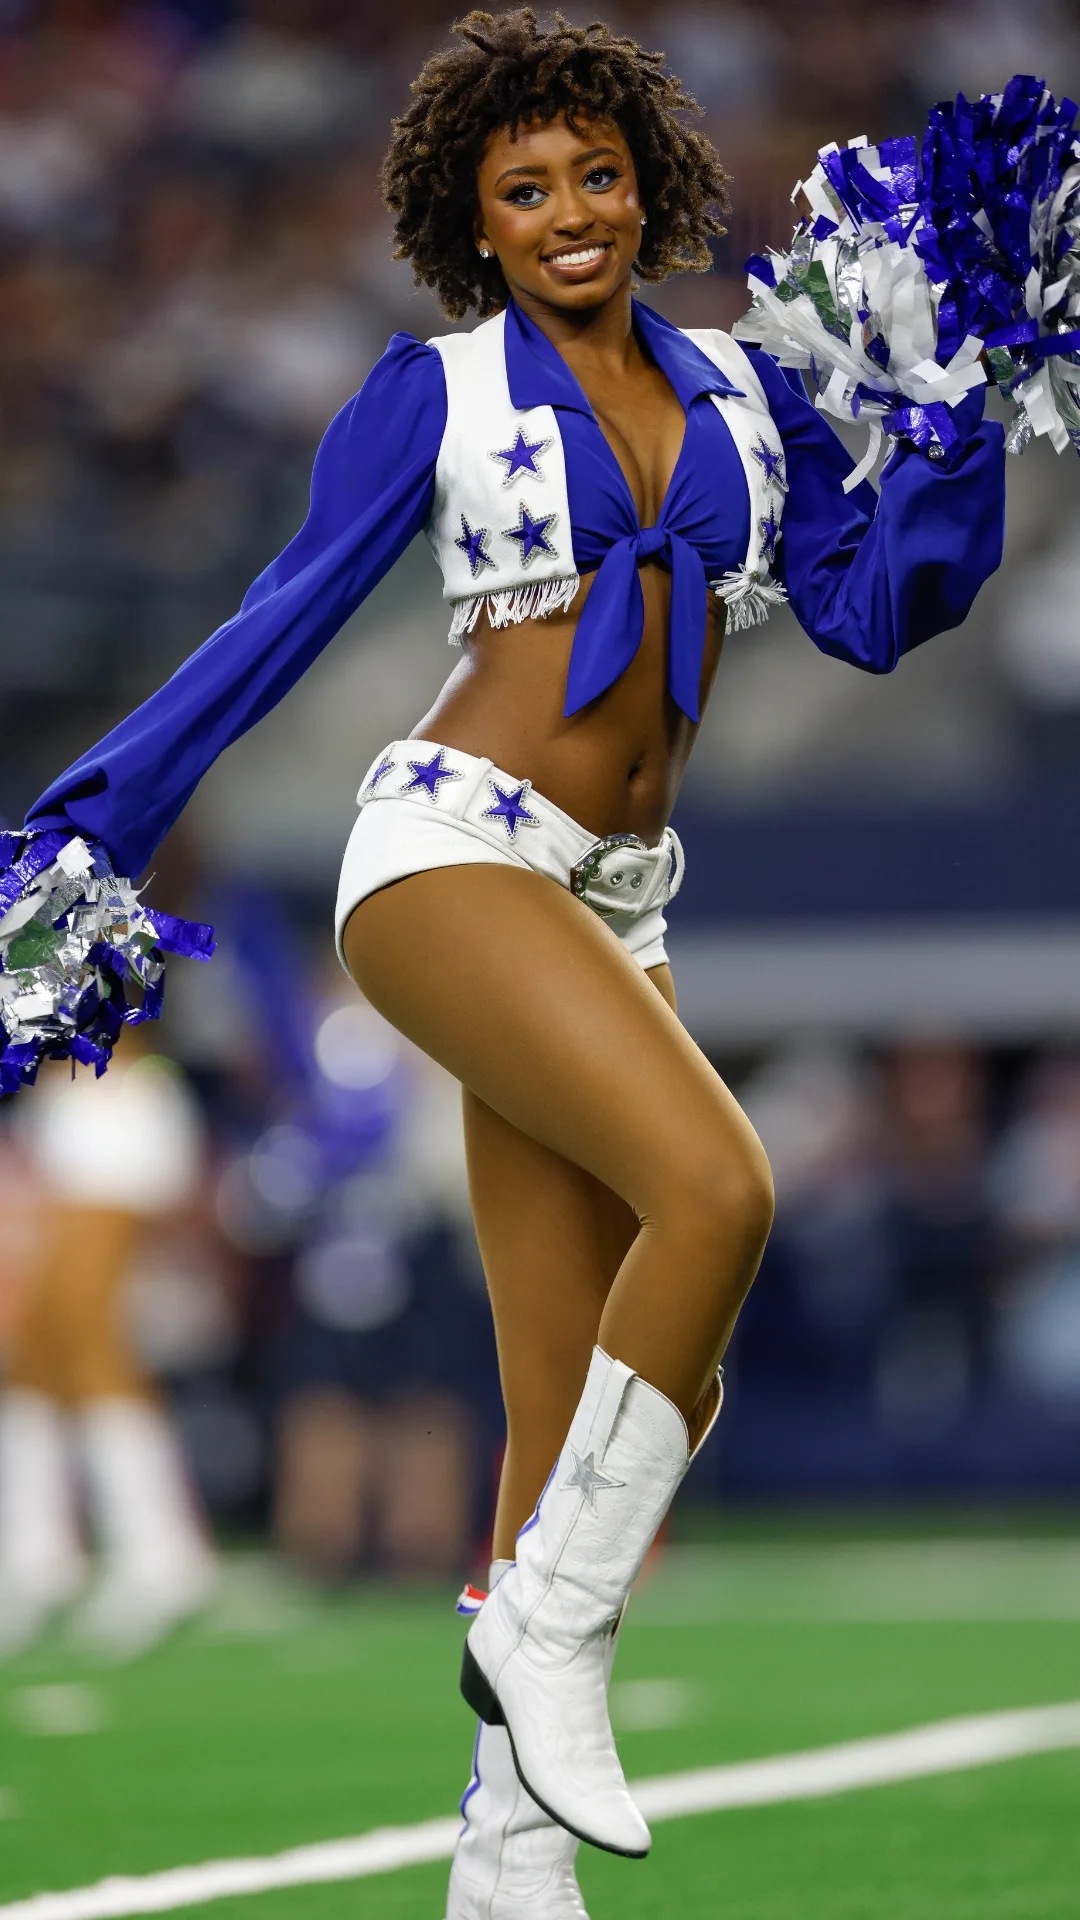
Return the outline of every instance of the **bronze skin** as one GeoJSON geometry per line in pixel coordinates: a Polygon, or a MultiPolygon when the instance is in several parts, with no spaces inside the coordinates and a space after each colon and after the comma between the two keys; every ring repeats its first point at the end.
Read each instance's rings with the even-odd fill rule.
{"type": "MultiPolygon", "coordinates": [[[[561,117],[492,135],[478,172],[476,246],[496,254],[513,298],[562,354],[583,388],[630,487],[642,526],[654,524],[677,461],[685,427],[684,412],[664,375],[643,349],[631,321],[631,273],[639,249],[643,214],[632,155],[618,127],[581,119],[576,128],[561,117]]],[[[562,714],[565,678],[576,622],[593,576],[584,576],[578,597],[567,613],[494,632],[481,622],[435,705],[415,729],[416,735],[489,757],[523,777],[597,835],[630,830],[655,843],[671,811],[697,731],[666,694],[666,660],[670,575],[660,563],[641,568],[645,623],[641,649],[627,673],[600,699],[568,720],[562,714]]],[[[701,691],[702,706],[711,688],[722,644],[723,611],[712,597],[701,691]]]]}

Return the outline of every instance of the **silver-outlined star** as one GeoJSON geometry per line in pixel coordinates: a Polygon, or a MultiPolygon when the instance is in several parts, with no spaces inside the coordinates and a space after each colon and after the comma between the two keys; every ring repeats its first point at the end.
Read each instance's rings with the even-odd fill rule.
{"type": "Polygon", "coordinates": [[[523,500],[519,501],[518,526],[502,529],[503,536],[519,543],[521,564],[527,568],[536,552],[552,557],[556,556],[556,549],[546,537],[549,529],[554,525],[557,515],[553,513],[533,517],[523,500]]]}
{"type": "Polygon", "coordinates": [[[494,460],[504,462],[506,466],[503,482],[504,487],[510,486],[519,475],[524,473],[542,481],[544,476],[539,464],[539,456],[553,444],[552,438],[542,439],[530,444],[523,431],[519,428],[513,446],[500,450],[493,450],[488,456],[494,460]]]}
{"type": "Polygon", "coordinates": [[[595,1469],[594,1455],[591,1451],[583,1458],[571,1447],[575,1465],[574,1472],[561,1484],[562,1490],[578,1490],[584,1495],[592,1511],[596,1511],[596,1492],[602,1490],[614,1490],[627,1484],[606,1476],[595,1469]]]}
{"type": "Polygon", "coordinates": [[[440,782],[463,777],[461,773],[443,765],[444,749],[440,746],[430,761],[409,760],[408,764],[413,776],[400,790],[403,795],[415,791],[424,791],[433,802],[439,801],[440,782]]]}
{"type": "Polygon", "coordinates": [[[788,489],[784,469],[784,456],[782,451],[775,451],[764,439],[763,435],[759,435],[758,440],[751,449],[751,454],[762,466],[767,484],[775,485],[782,491],[786,493],[788,489]]]}
{"type": "Polygon", "coordinates": [[[760,554],[770,567],[774,564],[776,556],[776,546],[780,533],[780,524],[775,515],[773,508],[770,505],[767,515],[759,519],[760,554]]]}
{"type": "Polygon", "coordinates": [[[531,783],[528,779],[520,783],[514,791],[506,791],[493,777],[489,777],[488,784],[495,798],[494,804],[483,810],[481,818],[496,818],[502,821],[510,839],[514,839],[519,825],[538,827],[541,823],[538,817],[525,806],[524,802],[531,789],[531,783]]]}
{"type": "Polygon", "coordinates": [[[495,563],[486,550],[485,543],[489,536],[489,530],[482,527],[474,530],[470,527],[464,514],[461,514],[462,535],[454,543],[467,557],[473,578],[484,567],[494,568],[495,563]]]}
{"type": "Polygon", "coordinates": [[[364,791],[370,794],[376,790],[383,778],[393,771],[395,767],[395,763],[392,759],[384,757],[380,763],[371,773],[365,785],[364,791]]]}

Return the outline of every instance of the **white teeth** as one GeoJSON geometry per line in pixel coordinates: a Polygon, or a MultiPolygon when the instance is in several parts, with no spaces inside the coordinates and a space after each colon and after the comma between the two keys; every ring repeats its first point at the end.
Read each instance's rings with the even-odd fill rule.
{"type": "Polygon", "coordinates": [[[593,246],[580,251],[560,253],[549,257],[549,264],[571,265],[588,263],[602,256],[605,250],[603,246],[593,246]]]}

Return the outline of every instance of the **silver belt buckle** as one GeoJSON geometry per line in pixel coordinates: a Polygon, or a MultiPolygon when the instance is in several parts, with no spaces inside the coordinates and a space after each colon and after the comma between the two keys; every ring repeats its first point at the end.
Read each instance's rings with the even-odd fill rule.
{"type": "Polygon", "coordinates": [[[601,917],[634,912],[655,866],[657,849],[649,847],[639,836],[631,833],[607,835],[596,841],[570,871],[570,891],[601,917]]]}

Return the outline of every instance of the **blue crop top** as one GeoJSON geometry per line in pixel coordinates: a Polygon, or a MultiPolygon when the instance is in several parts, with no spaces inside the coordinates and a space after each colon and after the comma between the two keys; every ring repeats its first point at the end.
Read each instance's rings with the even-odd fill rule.
{"type": "MultiPolygon", "coordinates": [[[[292,541],[252,584],[239,610],[148,700],[54,782],[29,811],[28,826],[67,828],[104,843],[118,872],[139,874],[215,758],[281,700],[428,521],[447,406],[441,357],[408,335],[396,335],[363,387],[331,422],[315,460],[308,517],[292,541]]],[[[940,462],[901,444],[883,471],[880,500],[869,482],[845,496],[841,486],[853,463],[822,415],[807,401],[800,382],[759,352],[753,360],[783,445],[788,489],[774,569],[802,626],[822,651],[873,672],[889,672],[904,652],[963,620],[980,586],[1001,561],[1004,517],[1004,452],[1001,426],[982,421],[983,389],[954,410],[961,437],[940,462]]],[[[695,583],[743,562],[749,535],[747,484],[730,434],[706,395],[724,378],[683,334],[638,302],[635,323],[687,412],[685,438],[656,529],[641,530],[628,485],[581,389],[557,350],[511,303],[507,319],[507,372],[515,405],[553,405],[563,437],[574,556],[580,573],[600,568],[579,620],[566,702],[580,704],[613,682],[632,656],[640,636],[638,563],[652,554],[673,564],[672,684],[687,711],[706,610],[695,583]]]]}

